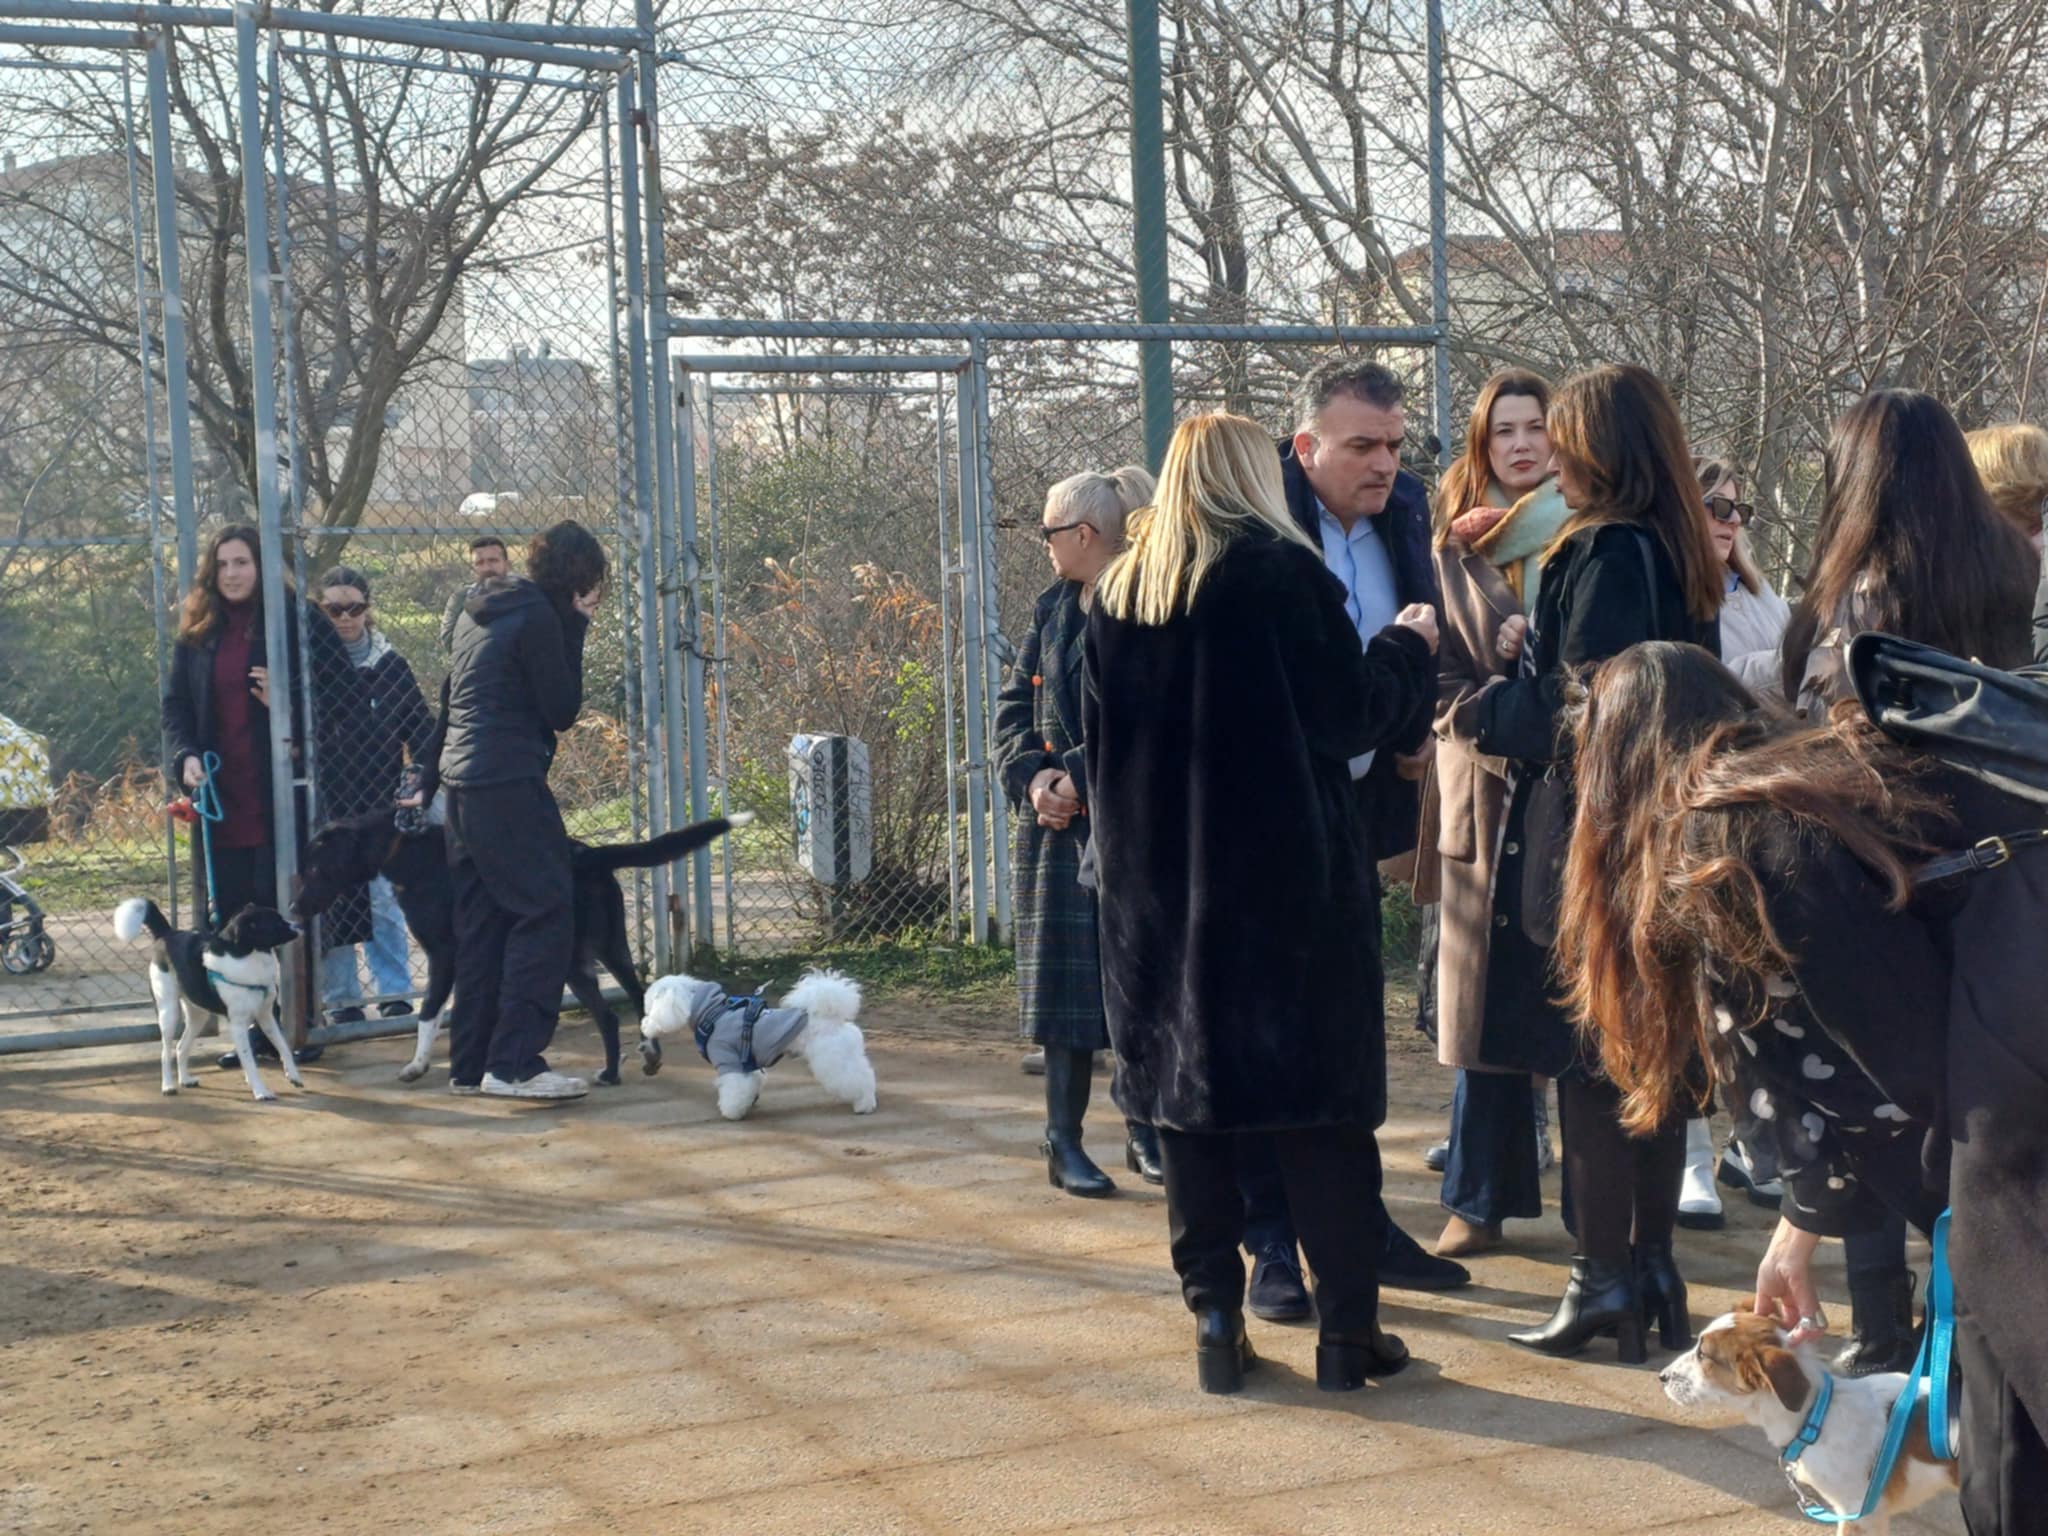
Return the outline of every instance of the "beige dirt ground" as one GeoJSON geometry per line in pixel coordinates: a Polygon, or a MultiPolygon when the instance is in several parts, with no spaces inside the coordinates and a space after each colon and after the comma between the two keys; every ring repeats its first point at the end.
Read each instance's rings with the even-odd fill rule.
{"type": "MultiPolygon", "coordinates": [[[[350,1046],[307,1072],[311,1092],[259,1107],[230,1073],[164,1100],[149,1049],[9,1060],[0,1071],[0,1530],[45,1533],[814,1533],[1075,1531],[1145,1533],[1783,1532],[1801,1527],[1767,1446],[1754,1431],[1680,1423],[1648,1370],[1617,1367],[1606,1345],[1569,1364],[1529,1357],[1501,1335],[1542,1315],[1561,1287],[1567,1244],[1553,1217],[1511,1229],[1517,1252],[1478,1261],[1476,1286],[1451,1298],[1389,1294],[1385,1314],[1418,1356],[1410,1372],[1355,1395],[1313,1389],[1313,1329],[1254,1326],[1265,1365],[1234,1400],[1195,1392],[1186,1318],[1165,1260],[1162,1200],[1128,1176],[1116,1200],[1084,1204],[1051,1191],[1033,1154],[1039,1123],[1003,1008],[893,1004],[870,1010],[881,1112],[861,1120],[830,1104],[794,1064],[774,1072],[754,1120],[718,1122],[702,1063],[673,1052],[666,1073],[555,1111],[462,1099],[393,1081],[408,1048],[396,1041],[350,1046]]],[[[1394,1024],[1394,1113],[1385,1137],[1392,1209],[1427,1240],[1442,1220],[1419,1153],[1439,1131],[1448,1085],[1415,1035],[1394,1024]]],[[[1726,1231],[1682,1240],[1697,1316],[1723,1309],[1752,1271],[1767,1219],[1741,1207],[1726,1231]]],[[[1099,1091],[1090,1142],[1106,1163],[1118,1149],[1117,1125],[1099,1091]]],[[[588,1069],[594,1036],[568,1026],[557,1059],[588,1069]]],[[[1951,1505],[1899,1531],[1960,1531],[1951,1505]]]]}

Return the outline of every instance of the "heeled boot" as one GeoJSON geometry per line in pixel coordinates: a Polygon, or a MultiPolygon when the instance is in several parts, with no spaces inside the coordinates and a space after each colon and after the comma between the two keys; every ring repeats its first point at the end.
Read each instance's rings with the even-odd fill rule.
{"type": "Polygon", "coordinates": [[[1668,1243],[1640,1243],[1633,1251],[1633,1265],[1642,1306],[1645,1331],[1653,1323],[1657,1326],[1661,1345],[1668,1350],[1685,1350],[1694,1343],[1689,1317],[1687,1287],[1676,1266],[1672,1246],[1668,1243]]]}
{"type": "Polygon", "coordinates": [[[1113,1181],[1088,1157],[1082,1143],[1082,1125],[1092,1086],[1093,1052],[1050,1046],[1046,1050],[1046,1083],[1047,1128],[1041,1150],[1047,1160],[1049,1184],[1072,1195],[1085,1198],[1102,1198],[1114,1192],[1113,1181]]]}
{"type": "Polygon", "coordinates": [[[1242,1311],[1209,1306],[1196,1312],[1196,1352],[1199,1384],[1203,1392],[1214,1394],[1231,1394],[1241,1390],[1246,1372],[1257,1363],[1257,1357],[1248,1340],[1242,1311]]]}
{"type": "Polygon", "coordinates": [[[1127,1133],[1125,1159],[1127,1170],[1136,1174],[1147,1184],[1162,1185],[1164,1180],[1157,1129],[1134,1120],[1127,1120],[1127,1133]]]}
{"type": "Polygon", "coordinates": [[[1852,1339],[1834,1359],[1835,1371],[1847,1377],[1862,1377],[1877,1373],[1911,1370],[1922,1341],[1913,1321],[1913,1301],[1916,1278],[1909,1269],[1851,1278],[1852,1339]]]}
{"type": "Polygon", "coordinates": [[[1367,1334],[1359,1335],[1324,1334],[1319,1340],[1316,1356],[1317,1389],[1324,1391],[1350,1391],[1362,1388],[1367,1378],[1396,1374],[1409,1364],[1409,1352],[1400,1337],[1385,1333],[1376,1322],[1367,1334]]]}
{"type": "Polygon", "coordinates": [[[1556,1312],[1541,1329],[1508,1335],[1512,1342],[1555,1356],[1575,1354],[1593,1338],[1609,1329],[1615,1330],[1619,1359],[1626,1364],[1642,1364],[1647,1357],[1641,1294],[1631,1264],[1612,1264],[1575,1254],[1572,1258],[1568,1284],[1556,1312]]]}

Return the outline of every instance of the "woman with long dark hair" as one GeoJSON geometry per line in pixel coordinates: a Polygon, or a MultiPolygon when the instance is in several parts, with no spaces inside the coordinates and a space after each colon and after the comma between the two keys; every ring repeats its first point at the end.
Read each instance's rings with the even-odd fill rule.
{"type": "Polygon", "coordinates": [[[1347,1391],[1405,1366],[1407,1350],[1378,1326],[1381,1167],[1374,1131],[1386,1112],[1381,977],[1376,947],[1364,942],[1373,890],[1370,842],[1349,761],[1386,746],[1409,725],[1432,685],[1435,614],[1417,603],[1364,647],[1318,550],[1289,514],[1273,444],[1254,421],[1217,412],[1181,422],[1164,464],[1156,498],[1098,583],[1087,629],[1082,739],[1100,898],[1104,1004],[1117,1057],[1113,1094],[1127,1116],[1158,1129],[1173,1258],[1196,1329],[1198,1376],[1205,1391],[1235,1392],[1254,1357],[1244,1331],[1243,1200],[1236,1175],[1242,1133],[1267,1133],[1316,1283],[1319,1386],[1347,1391]]]}
{"type": "Polygon", "coordinates": [[[1521,660],[1517,676],[1492,682],[1456,707],[1451,723],[1483,754],[1511,761],[1511,790],[1495,872],[1479,1061],[1486,1067],[1555,1076],[1559,1082],[1565,1171],[1579,1238],[1567,1291],[1547,1325],[1512,1336],[1516,1342],[1553,1354],[1573,1353],[1605,1330],[1615,1329],[1624,1361],[1645,1359],[1645,1315],[1655,1316],[1666,1345],[1679,1348],[1690,1335],[1683,1286],[1671,1250],[1685,1145],[1682,1114],[1638,1138],[1622,1131],[1617,1090],[1578,1049],[1571,1017],[1557,1001],[1551,951],[1562,838],[1569,824],[1571,764],[1559,729],[1568,691],[1589,668],[1645,640],[1678,639],[1713,645],[1723,587],[1689,448],[1668,392],[1641,368],[1611,365],[1577,376],[1560,389],[1548,417],[1549,438],[1570,515],[1544,559],[1531,623],[1509,618],[1496,641],[1502,657],[1521,660]]]}
{"type": "Polygon", "coordinates": [[[1803,1340],[1826,1326],[1809,1267],[1818,1237],[1874,1230],[1887,1216],[1927,1232],[1953,1198],[1965,1514],[1975,1536],[2034,1529],[2048,1496],[2048,1455],[2036,1428],[2048,1410],[2048,1334],[2037,1287],[2010,1278],[2038,1273],[2045,1216],[2039,1179],[1966,1180],[1964,1159],[2039,1168],[2048,1098],[2048,1058],[2032,1016],[2039,993],[2012,975],[1955,975],[1965,902],[2040,896],[2041,870],[2018,869],[1967,888],[1915,878],[1930,853],[2039,823],[2037,810],[1883,741],[1853,708],[1810,726],[1758,701],[1722,664],[1697,647],[1646,644],[1599,669],[1576,725],[1579,803],[1565,886],[1560,957],[1575,1013],[1586,1022],[1630,1130],[1650,1132],[1694,1101],[1682,1084],[1691,1063],[1706,1059],[1757,1137],[1767,1137],[1787,1190],[1778,1229],[1759,1268],[1755,1306],[1803,1340]],[[1982,1066],[1958,1075],[1951,1034],[1982,995],[2025,998],[1986,1092],[1982,1066]]]}
{"type": "MultiPolygon", "coordinates": [[[[1824,502],[1804,594],[1793,612],[1784,640],[1784,696],[1816,724],[1848,696],[1846,649],[1857,634],[1874,629],[2006,669],[2027,656],[2035,555],[2023,534],[1993,507],[1960,429],[1942,403],[1919,391],[1881,390],[1863,398],[1838,423],[1826,452],[1824,502]]],[[[1877,1226],[1845,1234],[1844,1256],[1852,1302],[1852,1340],[1833,1362],[1841,1374],[1860,1375],[1906,1368],[1919,1345],[1913,1319],[1915,1282],[1905,1254],[1905,1221],[1882,1212],[1877,1226]]],[[[1735,1103],[1737,1145],[1750,1150],[1749,1168],[1768,1174],[1772,1139],[1761,1134],[1735,1103]]]]}
{"type": "MultiPolygon", "coordinates": [[[[1482,1055],[1494,869],[1508,797],[1509,764],[1479,751],[1460,709],[1485,686],[1515,672],[1495,642],[1504,621],[1526,615],[1540,592],[1543,560],[1571,514],[1556,481],[1547,423],[1552,391],[1548,380],[1525,370],[1507,370],[1486,380],[1475,403],[1463,453],[1445,474],[1437,498],[1434,554],[1446,625],[1439,654],[1434,857],[1418,864],[1418,901],[1435,882],[1440,903],[1437,979],[1439,1060],[1458,1070],[1440,1200],[1449,1216],[1435,1252],[1448,1258],[1483,1252],[1501,1243],[1503,1220],[1538,1218],[1542,1208],[1535,1099],[1549,1091],[1524,1071],[1489,1070],[1482,1055]]],[[[1542,1008],[1541,996],[1531,994],[1516,1006],[1542,1008]]]]}

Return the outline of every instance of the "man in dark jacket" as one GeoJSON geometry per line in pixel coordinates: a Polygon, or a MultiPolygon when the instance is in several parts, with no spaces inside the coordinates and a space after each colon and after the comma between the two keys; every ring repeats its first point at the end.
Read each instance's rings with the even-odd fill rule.
{"type": "Polygon", "coordinates": [[[602,547],[581,524],[565,520],[538,536],[528,554],[529,579],[506,576],[485,582],[466,600],[444,689],[436,752],[429,751],[426,798],[438,783],[445,791],[446,833],[454,886],[458,946],[451,1037],[451,1091],[538,1100],[575,1099],[588,1091],[587,1081],[551,1071],[542,1054],[552,1038],[573,953],[571,843],[547,782],[558,733],[573,725],[582,704],[582,658],[589,619],[600,595],[607,565],[602,547]]]}
{"type": "Polygon", "coordinates": [[[439,645],[444,654],[452,653],[456,628],[468,601],[487,582],[507,577],[510,570],[509,556],[503,539],[495,535],[482,535],[471,541],[469,553],[474,580],[452,592],[445,608],[439,631],[439,645]]]}
{"type": "MultiPolygon", "coordinates": [[[[1397,375],[1378,363],[1339,357],[1316,368],[1296,386],[1296,433],[1279,446],[1288,508],[1345,588],[1346,611],[1364,644],[1411,602],[1441,606],[1434,573],[1427,496],[1420,479],[1399,467],[1405,430],[1404,387],[1397,375]]],[[[1377,862],[1417,846],[1420,781],[1427,763],[1434,704],[1433,689],[1395,737],[1406,749],[1365,754],[1351,765],[1360,814],[1360,866],[1370,874],[1377,862]]],[[[1256,1315],[1277,1321],[1308,1316],[1309,1307],[1279,1165],[1261,1145],[1240,1153],[1240,1178],[1247,1205],[1245,1246],[1255,1260],[1249,1302],[1256,1315]]],[[[1379,1279],[1388,1287],[1449,1290],[1470,1282],[1464,1266],[1427,1254],[1381,1207],[1385,1243],[1379,1279]]],[[[1377,881],[1370,893],[1371,931],[1360,938],[1379,950],[1377,881]]]]}

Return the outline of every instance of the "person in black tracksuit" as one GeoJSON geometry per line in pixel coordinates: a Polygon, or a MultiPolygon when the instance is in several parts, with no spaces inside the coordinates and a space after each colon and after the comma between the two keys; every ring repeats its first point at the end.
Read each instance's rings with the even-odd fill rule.
{"type": "Polygon", "coordinates": [[[453,875],[458,943],[450,1073],[451,1090],[540,1100],[579,1097],[588,1083],[551,1071],[542,1054],[552,1039],[573,952],[571,848],[562,816],[546,783],[558,733],[572,726],[582,706],[582,655],[589,619],[605,577],[605,556],[596,539],[578,523],[564,520],[538,537],[528,555],[528,578],[506,576],[480,583],[458,620],[435,750],[428,752],[425,796],[444,788],[447,845],[453,875]]]}

